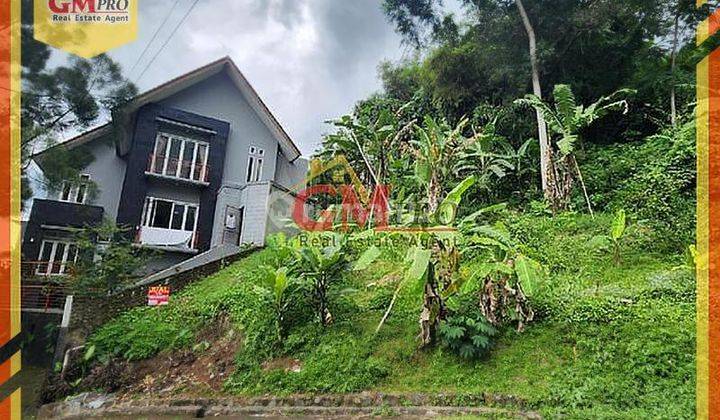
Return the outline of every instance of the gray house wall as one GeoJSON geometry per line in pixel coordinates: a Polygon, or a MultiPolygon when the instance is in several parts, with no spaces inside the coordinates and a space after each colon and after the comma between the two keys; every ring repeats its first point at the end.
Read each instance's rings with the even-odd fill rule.
{"type": "MultiPolygon", "coordinates": [[[[282,229],[268,221],[268,203],[276,198],[270,194],[296,188],[303,183],[308,167],[308,161],[300,158],[291,163],[280,149],[278,141],[254,110],[228,74],[223,71],[158,102],[150,102],[137,110],[137,120],[133,127],[133,144],[125,156],[120,158],[112,138],[93,140],[86,144],[96,159],[81,173],[87,173],[98,186],[97,194],[87,203],[103,207],[107,218],[131,225],[139,224],[139,212],[145,196],[149,196],[200,204],[202,221],[210,223],[201,236],[206,242],[210,233],[209,243],[202,244],[204,249],[234,240],[225,225],[225,216],[228,211],[242,211],[242,230],[235,229],[234,242],[263,245],[267,234],[282,229]],[[211,128],[222,137],[222,147],[210,145],[211,159],[208,167],[216,173],[212,183],[213,189],[170,182],[146,176],[147,157],[154,143],[156,132],[160,123],[155,114],[169,120],[201,127],[206,126],[192,121],[205,119],[221,121],[223,129],[211,128]],[[260,181],[247,184],[246,178],[249,149],[252,145],[264,150],[263,172],[260,181]],[[203,208],[212,213],[214,219],[202,215],[203,208]],[[132,196],[134,205],[129,207],[124,200],[132,196]],[[219,154],[213,162],[212,151],[219,154]],[[140,142],[145,149],[136,151],[140,142]]],[[[147,266],[149,271],[157,271],[187,258],[188,254],[166,252],[147,266]]],[[[290,207],[286,205],[280,213],[286,213],[290,207]]],[[[56,194],[50,198],[58,199],[56,194]]]]}
{"type": "MultiPolygon", "coordinates": [[[[247,234],[243,233],[242,242],[264,243],[265,222],[258,222],[259,210],[267,203],[267,193],[261,194],[255,190],[249,196],[245,190],[249,147],[255,146],[265,150],[261,181],[273,181],[276,176],[276,163],[279,153],[278,142],[248,103],[231,79],[224,72],[213,76],[195,85],[164,100],[162,104],[176,108],[224,120],[230,122],[230,132],[227,140],[222,185],[217,197],[211,247],[222,243],[226,211],[228,207],[245,208],[243,223],[243,231],[248,230],[247,234]]],[[[283,174],[289,173],[289,169],[283,169],[283,174]]],[[[282,167],[288,166],[287,158],[282,167]]]]}
{"type": "Polygon", "coordinates": [[[277,153],[278,143],[270,132],[250,106],[236,86],[223,71],[161,102],[165,105],[230,122],[230,130],[227,143],[223,180],[223,184],[245,184],[249,146],[254,145],[265,150],[265,158],[262,176],[262,180],[272,180],[275,173],[275,157],[277,153]]]}
{"type": "Polygon", "coordinates": [[[267,211],[268,201],[271,185],[270,181],[263,183],[252,183],[247,185],[244,190],[244,211],[243,228],[241,236],[241,243],[247,244],[251,243],[259,246],[264,244],[266,232],[267,220],[267,211]]]}
{"type": "Polygon", "coordinates": [[[309,164],[308,160],[300,157],[291,163],[282,153],[278,153],[275,176],[275,182],[291,190],[305,185],[309,164]]]}
{"type": "MultiPolygon", "coordinates": [[[[105,217],[114,221],[116,219],[126,168],[126,164],[124,160],[117,156],[115,147],[111,137],[98,139],[93,141],[84,146],[93,155],[94,159],[81,173],[90,175],[91,181],[96,185],[96,190],[94,194],[86,200],[86,204],[96,205],[104,208],[105,212],[105,217]]],[[[47,198],[55,200],[59,199],[60,191],[53,191],[47,193],[47,198]]]]}

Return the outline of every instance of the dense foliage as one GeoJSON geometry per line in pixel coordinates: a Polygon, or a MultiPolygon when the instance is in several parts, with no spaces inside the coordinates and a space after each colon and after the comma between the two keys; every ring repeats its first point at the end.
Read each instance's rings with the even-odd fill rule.
{"type": "MultiPolygon", "coordinates": [[[[350,392],[363,390],[493,392],[517,395],[548,414],[614,417],[627,412],[633,417],[689,417],[694,411],[694,282],[692,273],[677,260],[646,252],[646,230],[631,223],[626,231],[623,264],[619,267],[607,256],[589,251],[588,244],[594,236],[606,233],[614,215],[539,217],[504,211],[494,217],[506,224],[514,239],[533,245],[528,252],[551,271],[551,278],[531,298],[539,319],[519,335],[513,327],[495,330],[484,322],[471,296],[450,300],[448,322],[439,330],[442,346],[418,349],[417,313],[423,291],[416,284],[400,289],[392,312],[381,329],[375,332],[398,283],[395,264],[398,244],[381,246],[382,255],[373,263],[373,270],[345,271],[337,280],[337,287],[355,289],[352,293],[332,294],[329,305],[335,321],[323,328],[313,312],[309,292],[296,289],[287,298],[302,305],[288,311],[282,342],[277,341],[273,299],[255,286],[264,284],[266,272],[261,266],[272,266],[282,251],[272,247],[257,253],[182,291],[168,307],[135,309],[103,327],[91,340],[99,354],[107,352],[136,361],[179,348],[193,348],[205,326],[218,317],[229,315],[243,344],[236,358],[236,373],[226,382],[227,391],[245,394],[312,392],[350,392]],[[301,361],[300,371],[264,367],[265,362],[289,357],[301,361]],[[473,357],[468,358],[470,349],[459,350],[480,334],[490,340],[475,338],[473,357]],[[464,334],[449,330],[461,325],[464,334]]],[[[460,271],[468,274],[477,261],[470,260],[460,271]]]]}
{"type": "MultiPolygon", "coordinates": [[[[328,233],[300,233],[318,242],[274,236],[263,250],[183,290],[168,307],[134,309],[102,327],[90,340],[100,354],[137,361],[182,349],[204,352],[195,346],[209,322],[227,316],[241,337],[232,376],[224,382],[225,391],[238,394],[348,392],[365,390],[486,392],[517,395],[544,414],[574,418],[688,418],[694,416],[694,263],[682,256],[694,239],[695,163],[692,85],[695,48],[684,29],[697,19],[693,3],[684,1],[466,0],[461,16],[444,15],[439,0],[385,0],[384,11],[405,40],[419,48],[415,59],[379,66],[384,90],[358,102],[352,113],[332,121],[335,130],[324,137],[316,156],[323,159],[345,158],[366,187],[386,186],[394,228],[416,228],[415,233],[360,230],[356,225],[328,233]]],[[[313,182],[349,183],[330,174],[313,182]]],[[[374,215],[365,221],[372,228],[381,217],[374,215]]]]}
{"type": "MultiPolygon", "coordinates": [[[[126,78],[119,64],[107,55],[102,54],[88,60],[71,54],[65,63],[54,65],[51,59],[52,47],[34,39],[34,1],[22,0],[21,54],[22,58],[21,139],[22,199],[26,200],[33,195],[28,171],[33,155],[55,145],[72,130],[82,131],[107,120],[112,110],[137,94],[137,87],[126,78]]],[[[33,177],[32,182],[41,183],[43,190],[57,190],[63,182],[80,183],[79,171],[92,161],[92,156],[83,147],[71,151],[61,147],[55,147],[45,155],[44,177],[33,177]]],[[[57,34],[56,36],[71,36],[68,34],[57,34]]]]}

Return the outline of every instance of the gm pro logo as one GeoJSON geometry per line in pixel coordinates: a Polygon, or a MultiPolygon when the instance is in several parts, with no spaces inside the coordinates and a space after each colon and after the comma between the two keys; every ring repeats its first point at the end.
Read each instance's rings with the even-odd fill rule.
{"type": "Polygon", "coordinates": [[[132,41],[137,37],[137,0],[34,0],[34,36],[37,40],[58,48],[85,58],[91,58],[132,41]]]}
{"type": "Polygon", "coordinates": [[[106,22],[112,24],[126,22],[130,22],[129,0],[49,0],[48,5],[52,13],[52,18],[54,22],[106,22]]]}

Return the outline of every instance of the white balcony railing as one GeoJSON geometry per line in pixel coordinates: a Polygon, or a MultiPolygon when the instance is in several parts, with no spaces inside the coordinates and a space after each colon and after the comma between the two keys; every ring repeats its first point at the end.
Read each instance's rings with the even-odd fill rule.
{"type": "Polygon", "coordinates": [[[192,250],[196,250],[196,242],[197,236],[196,232],[143,226],[141,227],[138,235],[137,242],[143,245],[148,246],[167,248],[185,251],[192,250]]]}

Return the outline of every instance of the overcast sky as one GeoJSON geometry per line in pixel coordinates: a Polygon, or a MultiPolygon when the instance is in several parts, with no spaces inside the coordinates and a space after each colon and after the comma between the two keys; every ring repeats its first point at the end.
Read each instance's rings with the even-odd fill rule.
{"type": "Polygon", "coordinates": [[[318,145],[321,134],[328,130],[324,121],[349,112],[355,102],[380,89],[376,66],[383,60],[397,60],[411,54],[411,50],[401,45],[400,39],[382,12],[380,0],[201,0],[178,31],[141,78],[137,78],[191,5],[192,0],[178,0],[177,8],[170,10],[176,0],[140,1],[139,36],[135,42],[111,51],[110,55],[118,61],[129,71],[166,15],[171,12],[170,17],[142,61],[128,77],[144,91],[179,75],[226,55],[233,59],[305,155],[312,153],[318,145]]]}
{"type": "MultiPolygon", "coordinates": [[[[170,13],[169,18],[143,59],[128,76],[143,91],[227,55],[232,58],[304,154],[308,156],[318,147],[322,133],[330,129],[323,121],[348,113],[357,101],[381,89],[376,67],[383,60],[397,60],[414,54],[411,50],[402,46],[399,37],[382,12],[380,0],[200,0],[190,15],[142,77],[138,78],[194,0],[139,0],[139,33],[136,41],[108,52],[112,57],[122,64],[126,72],[131,69],[163,20],[170,13]]],[[[29,171],[33,189],[38,197],[45,196],[41,184],[34,181],[40,174],[39,169],[32,165],[29,171]]],[[[444,0],[448,12],[459,12],[458,0],[444,0]]],[[[63,62],[68,55],[58,52],[52,57],[55,64],[63,62]]],[[[70,129],[65,137],[73,137],[77,132],[70,129]]]]}

